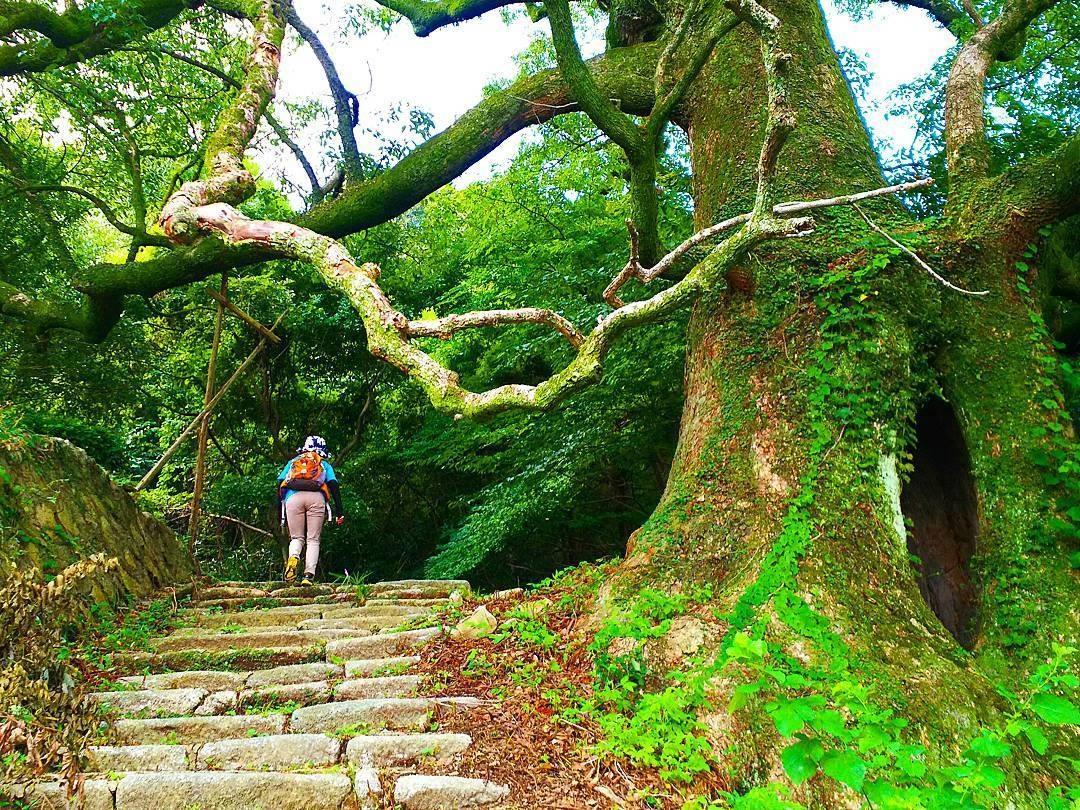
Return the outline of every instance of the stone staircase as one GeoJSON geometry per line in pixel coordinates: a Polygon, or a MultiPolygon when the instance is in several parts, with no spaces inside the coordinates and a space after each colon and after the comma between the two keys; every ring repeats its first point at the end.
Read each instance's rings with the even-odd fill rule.
{"type": "Polygon", "coordinates": [[[469,592],[468,582],[410,580],[372,585],[361,601],[354,589],[330,586],[286,587],[281,583],[224,583],[197,591],[182,612],[186,626],[153,641],[151,652],[128,655],[121,664],[132,674],[121,678],[115,690],[94,695],[116,713],[115,744],[92,749],[83,800],[68,804],[58,783],[39,783],[27,789],[26,798],[45,807],[79,807],[85,810],[335,810],[509,807],[509,787],[463,776],[418,774],[415,766],[453,773],[455,757],[471,745],[469,736],[438,731],[448,716],[477,706],[476,698],[423,697],[420,678],[409,671],[420,660],[416,652],[445,632],[443,628],[399,629],[469,592]]]}

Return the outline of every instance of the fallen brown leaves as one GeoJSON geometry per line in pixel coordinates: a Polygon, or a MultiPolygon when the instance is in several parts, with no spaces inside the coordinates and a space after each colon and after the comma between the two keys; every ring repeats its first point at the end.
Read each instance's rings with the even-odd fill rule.
{"type": "MultiPolygon", "coordinates": [[[[679,806],[655,772],[599,759],[589,751],[600,735],[594,721],[576,716],[572,722],[560,714],[573,698],[591,695],[592,661],[581,635],[575,632],[579,617],[569,608],[559,606],[560,592],[543,593],[555,604],[540,620],[559,640],[551,649],[522,643],[512,635],[497,643],[488,638],[468,641],[445,638],[425,650],[418,671],[427,676],[425,694],[474,696],[490,702],[467,712],[448,712],[439,718],[441,730],[468,733],[474,745],[454,761],[460,774],[510,785],[513,806],[565,810],[581,808],[644,807],[643,796],[655,796],[653,806],[679,806]]],[[[464,616],[482,602],[500,621],[529,598],[518,595],[508,598],[465,604],[464,616]]],[[[420,769],[446,773],[446,763],[425,763],[420,769]]]]}

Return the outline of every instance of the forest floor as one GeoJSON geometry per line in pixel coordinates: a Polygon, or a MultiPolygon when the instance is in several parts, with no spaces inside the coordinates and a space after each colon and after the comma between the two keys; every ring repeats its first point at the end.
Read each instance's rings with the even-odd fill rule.
{"type": "MultiPolygon", "coordinates": [[[[484,702],[478,709],[450,717],[444,730],[470,734],[474,743],[463,755],[462,766],[476,776],[512,786],[512,794],[523,806],[555,809],[625,807],[682,807],[687,797],[660,779],[658,770],[603,756],[597,749],[603,737],[597,716],[594,688],[594,665],[586,628],[592,595],[564,583],[529,593],[516,589],[486,598],[472,598],[443,617],[448,626],[483,606],[499,621],[496,631],[483,638],[468,639],[445,636],[424,649],[416,670],[424,675],[425,694],[475,696],[484,702]]],[[[695,784],[696,789],[723,786],[695,784]]]]}

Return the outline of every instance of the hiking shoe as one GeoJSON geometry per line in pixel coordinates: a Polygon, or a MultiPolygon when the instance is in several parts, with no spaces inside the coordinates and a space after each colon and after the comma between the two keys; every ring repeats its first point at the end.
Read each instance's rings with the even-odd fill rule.
{"type": "Polygon", "coordinates": [[[305,575],[301,582],[301,586],[310,586],[314,585],[313,577],[309,575],[305,575]]]}
{"type": "Polygon", "coordinates": [[[289,558],[285,566],[284,579],[286,583],[293,583],[296,581],[299,562],[299,558],[294,556],[289,558]]]}

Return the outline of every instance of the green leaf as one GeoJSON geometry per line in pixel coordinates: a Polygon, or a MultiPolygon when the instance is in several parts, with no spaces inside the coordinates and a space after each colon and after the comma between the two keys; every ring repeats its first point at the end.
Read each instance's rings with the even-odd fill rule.
{"type": "Polygon", "coordinates": [[[857,791],[861,791],[867,770],[866,764],[856,755],[849,751],[830,751],[821,761],[822,770],[825,774],[857,791]]]}
{"type": "Polygon", "coordinates": [[[817,739],[804,739],[785,748],[781,754],[781,760],[787,774],[796,785],[800,784],[815,774],[817,770],[817,763],[823,752],[823,747],[817,739]]]}
{"type": "Polygon", "coordinates": [[[1044,721],[1052,725],[1080,725],[1080,709],[1069,700],[1052,694],[1041,693],[1034,696],[1031,701],[1031,706],[1034,712],[1044,721]]]}
{"type": "Polygon", "coordinates": [[[1033,726],[1025,726],[1023,731],[1032,747],[1038,754],[1042,755],[1047,752],[1049,743],[1048,738],[1037,728],[1033,726]]]}

